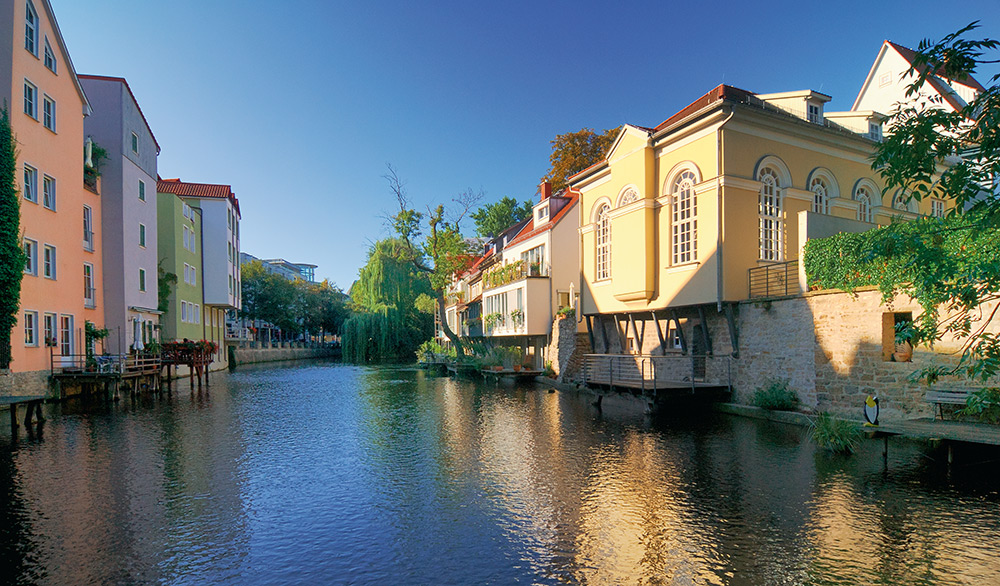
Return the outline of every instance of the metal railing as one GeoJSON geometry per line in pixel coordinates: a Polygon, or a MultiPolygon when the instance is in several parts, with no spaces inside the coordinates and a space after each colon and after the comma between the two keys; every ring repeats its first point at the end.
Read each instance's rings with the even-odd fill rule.
{"type": "Polygon", "coordinates": [[[85,230],[84,232],[83,245],[85,250],[89,252],[94,252],[94,232],[90,230],[85,230]]]}
{"type": "Polygon", "coordinates": [[[794,296],[802,293],[799,283],[799,260],[785,261],[748,269],[749,299],[794,296]]]}
{"type": "Polygon", "coordinates": [[[711,386],[723,386],[731,388],[732,357],[727,355],[717,356],[713,355],[669,354],[663,356],[620,354],[586,354],[584,358],[584,383],[603,385],[613,388],[621,387],[641,390],[645,394],[647,390],[655,393],[657,389],[690,387],[692,393],[699,384],[711,386]]]}
{"type": "Polygon", "coordinates": [[[84,301],[85,307],[90,308],[94,308],[96,305],[95,297],[96,293],[96,289],[94,287],[90,287],[84,286],[84,301]]]}
{"type": "Polygon", "coordinates": [[[51,374],[83,374],[120,375],[128,373],[145,372],[158,372],[161,365],[161,359],[159,355],[129,355],[107,354],[100,355],[94,354],[73,354],[65,355],[52,352],[51,359],[51,374]]]}

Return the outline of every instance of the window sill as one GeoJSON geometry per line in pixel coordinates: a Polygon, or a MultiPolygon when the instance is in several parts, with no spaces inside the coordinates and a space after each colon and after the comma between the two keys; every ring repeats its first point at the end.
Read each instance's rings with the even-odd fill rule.
{"type": "Polygon", "coordinates": [[[612,279],[611,278],[607,278],[607,279],[596,280],[592,282],[592,285],[597,287],[606,286],[610,285],[612,283],[612,279]]]}
{"type": "Polygon", "coordinates": [[[96,309],[96,303],[92,301],[85,301],[83,306],[87,309],[96,309]]]}
{"type": "Polygon", "coordinates": [[[695,261],[691,262],[675,265],[665,267],[666,273],[671,274],[669,273],[683,272],[693,270],[699,268],[702,263],[699,261],[695,261]]]}

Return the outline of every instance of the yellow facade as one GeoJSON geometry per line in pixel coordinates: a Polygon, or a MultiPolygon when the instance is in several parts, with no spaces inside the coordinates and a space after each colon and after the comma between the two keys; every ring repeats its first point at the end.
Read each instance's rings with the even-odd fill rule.
{"type": "MultiPolygon", "coordinates": [[[[581,191],[580,220],[583,303],[584,314],[630,313],[698,305],[736,302],[749,298],[748,271],[756,267],[797,260],[804,240],[844,230],[859,231],[890,222],[894,216],[910,218],[933,213],[931,200],[903,202],[893,209],[894,194],[881,195],[883,184],[870,165],[874,141],[833,122],[812,122],[741,90],[720,86],[656,129],[625,126],[605,161],[570,178],[572,187],[581,191]],[[773,213],[761,215],[765,176],[776,181],[773,213]],[[606,208],[610,247],[602,245],[601,210],[606,208]],[[870,217],[858,200],[868,194],[870,217]],[[764,245],[765,234],[773,235],[774,245],[764,245]],[[603,259],[609,259],[610,269],[602,271],[603,259]],[[817,191],[826,193],[817,203],[817,191]]],[[[803,112],[810,93],[803,98],[803,112]]]]}

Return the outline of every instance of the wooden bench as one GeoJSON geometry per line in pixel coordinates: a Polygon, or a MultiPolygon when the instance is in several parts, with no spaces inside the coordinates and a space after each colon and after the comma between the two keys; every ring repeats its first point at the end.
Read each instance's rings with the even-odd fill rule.
{"type": "Polygon", "coordinates": [[[967,388],[939,388],[925,393],[925,401],[934,405],[936,410],[936,417],[944,419],[943,414],[942,405],[959,405],[964,407],[970,394],[974,390],[967,388]]]}

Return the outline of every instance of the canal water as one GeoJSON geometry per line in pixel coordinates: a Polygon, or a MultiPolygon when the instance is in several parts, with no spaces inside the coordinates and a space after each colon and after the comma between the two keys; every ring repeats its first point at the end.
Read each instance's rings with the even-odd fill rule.
{"type": "Polygon", "coordinates": [[[590,396],[431,377],[412,369],[366,368],[316,362],[308,365],[253,367],[214,376],[210,391],[190,393],[185,382],[170,397],[124,400],[111,407],[73,403],[49,406],[43,432],[11,442],[5,423],[0,431],[0,584],[1000,584],[1000,478],[988,453],[961,452],[949,473],[940,451],[904,441],[891,442],[888,474],[883,472],[880,442],[868,441],[854,457],[834,457],[816,449],[803,428],[698,411],[657,418],[609,403],[599,412],[590,396]]]}

